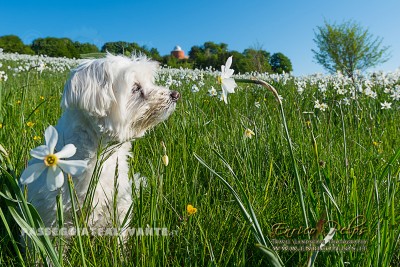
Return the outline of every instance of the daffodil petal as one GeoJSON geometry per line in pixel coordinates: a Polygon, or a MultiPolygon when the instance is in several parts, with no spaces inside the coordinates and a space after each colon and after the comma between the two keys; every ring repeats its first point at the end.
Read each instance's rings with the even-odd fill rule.
{"type": "Polygon", "coordinates": [[[223,90],[222,93],[222,97],[226,105],[227,103],[228,105],[227,94],[228,94],[226,90],[223,90]]]}
{"type": "Polygon", "coordinates": [[[227,79],[223,79],[222,84],[222,88],[223,90],[229,92],[227,93],[232,93],[236,92],[234,90],[237,85],[234,79],[233,78],[229,78],[227,79]]]}
{"type": "Polygon", "coordinates": [[[47,175],[46,181],[47,187],[50,191],[54,191],[61,187],[64,183],[64,175],[61,169],[60,168],[56,168],[54,171],[53,168],[49,168],[47,175]]]}
{"type": "Polygon", "coordinates": [[[35,158],[42,160],[50,153],[48,147],[46,145],[42,145],[35,148],[30,151],[30,155],[35,158]]]}
{"type": "Polygon", "coordinates": [[[27,184],[32,182],[36,180],[42,173],[45,170],[46,166],[43,162],[39,163],[36,163],[28,166],[23,172],[20,178],[21,185],[22,184],[27,184]]]}
{"type": "Polygon", "coordinates": [[[81,160],[59,160],[57,164],[65,173],[68,173],[74,176],[76,175],[80,175],[86,170],[87,166],[87,161],[81,160]]]}
{"type": "Polygon", "coordinates": [[[58,135],[57,131],[54,127],[50,125],[45,131],[45,136],[46,144],[49,150],[49,154],[53,154],[54,152],[54,150],[58,140],[58,135]]]}
{"type": "Polygon", "coordinates": [[[45,162],[41,159],[33,158],[30,160],[29,159],[28,165],[32,165],[38,163],[43,163],[45,162]]]}
{"type": "Polygon", "coordinates": [[[67,158],[71,157],[76,153],[76,149],[75,145],[71,144],[68,144],[62,148],[61,151],[60,151],[54,154],[59,158],[67,158]]]}
{"type": "Polygon", "coordinates": [[[232,56],[230,56],[227,60],[225,65],[225,69],[230,69],[232,62],[232,56]]]}
{"type": "Polygon", "coordinates": [[[222,78],[229,78],[233,75],[234,71],[233,69],[227,69],[222,76],[222,78]]]}

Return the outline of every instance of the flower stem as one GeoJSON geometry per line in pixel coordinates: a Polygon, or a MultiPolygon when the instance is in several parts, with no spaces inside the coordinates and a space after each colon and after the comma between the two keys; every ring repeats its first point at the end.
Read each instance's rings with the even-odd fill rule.
{"type": "Polygon", "coordinates": [[[305,222],[307,228],[309,227],[307,214],[304,200],[303,191],[299,174],[296,162],[294,155],[292,142],[289,133],[287,125],[286,119],[282,102],[277,91],[273,86],[266,82],[261,80],[255,79],[235,79],[236,82],[241,83],[248,83],[261,85],[271,92],[272,92],[275,98],[278,102],[280,107],[280,112],[282,119],[282,121],[285,131],[286,138],[288,142],[288,146],[294,169],[296,178],[296,185],[299,199],[301,206],[303,218],[305,222]]]}
{"type": "Polygon", "coordinates": [[[241,83],[249,83],[261,85],[266,88],[274,94],[274,96],[280,105],[282,106],[282,102],[279,97],[279,95],[274,87],[268,83],[262,80],[254,79],[235,79],[236,82],[241,83]]]}
{"type": "Polygon", "coordinates": [[[73,183],[72,178],[70,174],[68,174],[68,185],[70,196],[72,208],[72,210],[74,222],[76,229],[76,233],[78,240],[80,251],[80,252],[82,259],[83,266],[86,267],[86,261],[82,243],[80,231],[79,224],[76,211],[75,204],[74,196],[73,191],[73,183]]]}
{"type": "Polygon", "coordinates": [[[63,207],[62,193],[60,191],[56,198],[57,206],[57,216],[58,226],[59,250],[59,262],[62,267],[63,264],[63,237],[62,233],[63,233],[62,229],[64,224],[63,207]]]}

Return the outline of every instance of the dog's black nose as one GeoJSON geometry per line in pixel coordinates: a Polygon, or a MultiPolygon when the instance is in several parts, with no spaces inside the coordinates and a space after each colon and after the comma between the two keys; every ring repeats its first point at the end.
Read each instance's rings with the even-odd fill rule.
{"type": "Polygon", "coordinates": [[[171,97],[173,101],[177,101],[180,97],[180,93],[177,91],[173,91],[170,93],[170,97],[171,97]]]}

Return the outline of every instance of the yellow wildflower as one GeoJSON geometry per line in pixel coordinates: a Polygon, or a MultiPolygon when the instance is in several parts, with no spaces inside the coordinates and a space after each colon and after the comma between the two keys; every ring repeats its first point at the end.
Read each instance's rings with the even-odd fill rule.
{"type": "Polygon", "coordinates": [[[34,123],[30,121],[25,124],[29,127],[33,127],[35,123],[34,123]]]}
{"type": "Polygon", "coordinates": [[[44,96],[40,96],[41,101],[42,100],[45,100],[44,96]]]}
{"type": "Polygon", "coordinates": [[[188,206],[187,204],[187,211],[189,215],[192,215],[196,213],[197,212],[197,208],[193,207],[190,203],[188,206]]]}
{"type": "Polygon", "coordinates": [[[3,127],[3,124],[1,122],[0,124],[0,129],[4,128],[3,127]]]}
{"type": "Polygon", "coordinates": [[[253,134],[254,135],[256,134],[250,129],[246,129],[244,134],[246,138],[247,137],[248,138],[252,138],[253,134]]]}
{"type": "Polygon", "coordinates": [[[372,144],[373,142],[373,146],[375,146],[376,150],[377,148],[378,153],[382,153],[383,151],[382,142],[380,141],[373,141],[372,144]]]}
{"type": "Polygon", "coordinates": [[[309,127],[311,126],[311,121],[307,120],[309,121],[306,121],[306,126],[309,127]]]}
{"type": "Polygon", "coordinates": [[[33,140],[37,141],[41,141],[41,137],[39,136],[35,136],[34,135],[33,140]]]}
{"type": "Polygon", "coordinates": [[[20,105],[18,104],[21,104],[21,100],[17,100],[16,103],[16,104],[20,105]]]}

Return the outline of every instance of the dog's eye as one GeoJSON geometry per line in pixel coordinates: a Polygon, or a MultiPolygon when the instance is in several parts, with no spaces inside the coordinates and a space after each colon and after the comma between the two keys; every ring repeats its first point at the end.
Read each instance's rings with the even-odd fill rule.
{"type": "Polygon", "coordinates": [[[139,83],[135,83],[132,88],[132,93],[136,93],[141,91],[142,89],[141,85],[139,83]]]}

